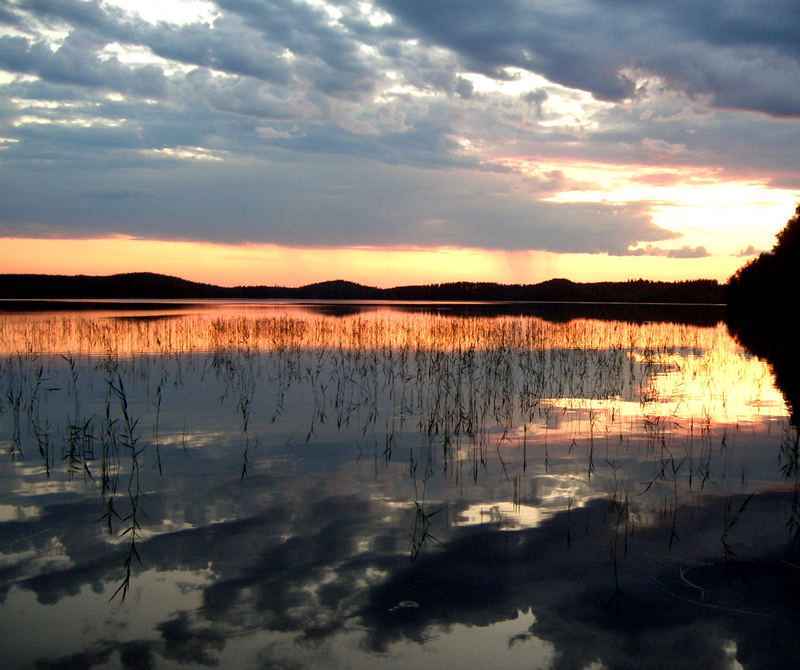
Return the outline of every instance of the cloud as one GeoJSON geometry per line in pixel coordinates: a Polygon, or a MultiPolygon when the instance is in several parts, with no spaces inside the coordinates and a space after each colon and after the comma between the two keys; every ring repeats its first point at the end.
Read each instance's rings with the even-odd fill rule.
{"type": "MultiPolygon", "coordinates": [[[[8,28],[0,37],[0,232],[69,229],[74,235],[112,233],[180,238],[268,241],[329,247],[357,239],[365,244],[441,244],[627,255],[676,236],[649,221],[646,201],[626,207],[544,202],[543,197],[580,188],[568,166],[576,160],[608,165],[660,165],[675,171],[701,166],[720,179],[733,174],[791,186],[800,183],[800,152],[785,150],[800,141],[795,115],[800,94],[794,8],[783,2],[770,3],[769,16],[745,6],[607,3],[585,0],[567,7],[534,3],[439,0],[426,5],[388,0],[376,4],[218,1],[214,14],[180,24],[148,21],[138,13],[93,0],[25,0],[0,4],[0,19],[8,28]],[[420,223],[429,218],[444,222],[435,230],[420,223]]],[[[711,253],[699,247],[647,254],[699,257],[711,253]]]]}
{"type": "MultiPolygon", "coordinates": [[[[558,204],[514,197],[521,178],[513,174],[477,173],[394,166],[356,158],[319,155],[313,167],[302,161],[270,162],[265,161],[215,162],[210,172],[205,163],[177,151],[169,157],[161,153],[133,158],[125,174],[109,173],[102,184],[85,182],[80,176],[56,175],[34,169],[0,182],[0,221],[30,221],[57,226],[72,225],[76,236],[97,235],[104,231],[163,239],[192,239],[265,242],[314,247],[365,246],[448,246],[514,250],[540,249],[559,252],[624,254],[637,243],[673,240],[678,235],[653,224],[641,207],[586,203],[558,204]],[[235,228],[218,225],[236,211],[235,228]],[[168,192],[157,187],[162,180],[171,184],[168,192]],[[438,226],[426,225],[429,220],[439,220],[438,226]],[[132,197],[138,206],[129,207],[132,197]]],[[[25,233],[25,226],[17,225],[16,234],[25,233]]]]}
{"type": "Polygon", "coordinates": [[[93,48],[96,44],[94,37],[86,33],[76,31],[65,40],[62,46],[53,53],[44,42],[35,42],[19,37],[0,37],[0,68],[19,73],[36,75],[51,83],[113,90],[138,96],[160,98],[165,95],[165,78],[161,69],[155,66],[130,67],[120,63],[115,57],[100,61],[93,48]]]}
{"type": "Polygon", "coordinates": [[[695,258],[705,258],[711,255],[705,246],[690,247],[686,246],[674,249],[663,249],[649,245],[644,247],[634,249],[623,255],[642,256],[660,256],[670,258],[682,258],[686,259],[695,258]]]}
{"type": "MultiPolygon", "coordinates": [[[[798,641],[774,620],[792,621],[797,608],[793,587],[794,555],[784,526],[787,496],[757,493],[748,501],[746,513],[737,518],[736,561],[723,560],[720,539],[725,503],[741,506],[743,496],[678,509],[680,535],[693,541],[668,547],[669,528],[643,523],[622,538],[607,498],[597,499],[567,512],[558,512],[531,529],[502,529],[491,523],[449,530],[435,551],[423,551],[413,563],[408,558],[408,514],[362,495],[312,495],[310,505],[285,488],[265,505],[263,495],[248,504],[240,487],[220,485],[196,509],[193,529],[156,535],[138,544],[146,564],[157,571],[201,571],[213,560],[214,580],[206,585],[187,580],[186,591],[196,587],[203,606],[189,611],[173,609],[153,622],[154,638],[98,641],[71,659],[101,662],[114,652],[148,663],[166,657],[212,666],[240,651],[235,634],[255,630],[285,634],[286,642],[268,650],[272,658],[282,653],[295,660],[305,659],[319,645],[355,628],[366,653],[385,655],[398,642],[422,646],[456,626],[485,627],[519,618],[519,612],[535,612],[535,622],[508,641],[509,645],[541,640],[552,647],[555,669],[585,667],[598,662],[608,667],[636,668],[645,656],[652,668],[693,668],[701,658],[706,668],[730,668],[733,658],[727,641],[736,640],[735,658],[746,667],[790,666],[798,652],[798,641]],[[237,521],[215,519],[213,505],[251,515],[237,521]],[[393,609],[401,600],[420,603],[417,608],[393,609]]],[[[52,566],[42,580],[20,583],[41,597],[48,583],[54,586],[51,604],[80,592],[98,574],[94,565],[71,572],[52,566]]],[[[71,561],[87,561],[78,541],[65,546],[71,561]]],[[[268,490],[280,483],[264,474],[249,491],[268,490]]],[[[448,511],[457,519],[460,511],[457,503],[448,511]]]]}
{"type": "Polygon", "coordinates": [[[546,89],[539,89],[529,91],[521,96],[523,101],[529,105],[535,108],[537,117],[542,118],[543,106],[549,97],[546,89]]]}
{"type": "Polygon", "coordinates": [[[748,245],[747,247],[740,250],[736,255],[740,257],[749,257],[759,255],[765,251],[756,249],[753,245],[748,245]]]}
{"type": "Polygon", "coordinates": [[[630,3],[590,0],[567,6],[501,0],[488,4],[475,0],[438,0],[433,7],[395,0],[382,0],[379,4],[397,18],[409,32],[422,34],[429,43],[447,47],[460,55],[475,70],[494,77],[505,68],[518,67],[540,73],[553,82],[592,92],[598,99],[615,101],[634,97],[642,77],[659,77],[666,87],[696,96],[709,95],[718,106],[761,111],[780,116],[800,116],[800,62],[796,48],[796,36],[800,27],[795,5],[790,1],[774,0],[767,7],[751,5],[725,5],[708,0],[692,3],[630,3]],[[766,71],[773,73],[769,78],[761,75],[766,71]]]}
{"type": "MultiPolygon", "coordinates": [[[[797,621],[796,547],[792,544],[792,487],[769,493],[762,483],[781,479],[774,458],[775,436],[767,431],[751,434],[741,460],[760,490],[753,494],[719,495],[716,482],[730,470],[728,453],[705,461],[715,493],[676,489],[690,472],[664,482],[664,458],[623,458],[602,464],[595,476],[574,477],[574,467],[589,457],[587,432],[577,431],[578,448],[568,422],[550,447],[550,468],[539,458],[513,486],[516,507],[540,510],[531,526],[498,523],[489,515],[478,525],[459,525],[477,501],[482,509],[513,488],[495,460],[477,469],[474,482],[463,482],[448,470],[425,476],[427,509],[447,508],[432,518],[439,543],[409,562],[409,535],[416,527],[415,480],[407,465],[411,445],[424,455],[448,436],[437,431],[420,445],[415,422],[397,430],[394,455],[380,459],[379,482],[370,455],[374,438],[375,459],[384,448],[381,428],[353,408],[350,432],[339,433],[333,417],[318,424],[314,443],[300,449],[288,435],[312,421],[303,402],[280,403],[283,419],[273,426],[268,419],[283,383],[267,374],[278,358],[256,361],[218,351],[165,362],[162,415],[148,402],[134,404],[141,416],[142,498],[137,500],[143,527],[136,544],[143,566],[135,570],[132,594],[148,622],[121,636],[108,635],[130,612],[105,600],[123,571],[124,547],[96,523],[107,500],[93,486],[53,492],[54,485],[30,486],[24,507],[33,518],[0,522],[1,546],[12,548],[0,573],[0,597],[33,595],[56,614],[98,604],[108,614],[102,626],[69,641],[59,665],[100,662],[119,652],[130,662],[155,662],[160,657],[227,666],[241,651],[281,634],[293,660],[327,640],[326,652],[354,653],[353,634],[368,652],[385,654],[395,642],[422,646],[440,631],[443,638],[454,626],[487,627],[532,612],[530,628],[515,637],[517,645],[536,638],[553,646],[556,667],[640,667],[642,657],[654,668],[695,667],[699,657],[709,669],[731,667],[728,639],[738,643],[737,658],[745,667],[787,666],[799,655],[800,640],[774,621],[797,621]],[[240,478],[243,441],[236,399],[243,369],[253,367],[259,383],[261,446],[252,450],[248,477],[240,478]],[[161,421],[163,476],[155,467],[150,424],[161,421]],[[649,494],[627,497],[628,488],[641,489],[650,480],[649,494]],[[403,600],[414,600],[420,607],[392,609],[403,600]],[[662,513],[669,500],[675,526],[662,513]],[[724,540],[736,556],[725,555],[724,540]]],[[[607,386],[575,369],[586,388],[566,388],[551,378],[540,391],[582,399],[591,388],[602,397],[618,398],[622,375],[637,389],[664,368],[611,349],[573,351],[576,360],[608,371],[607,386]]],[[[50,389],[47,414],[69,424],[69,408],[79,396],[85,412],[104,405],[98,391],[109,371],[87,359],[73,391],[50,389]]],[[[664,439],[643,426],[629,435],[633,452],[664,439]]],[[[5,640],[12,652],[44,653],[26,634],[5,640]]],[[[310,373],[294,381],[286,400],[318,383],[310,373]]],[[[139,378],[151,368],[121,362],[122,373],[139,378]]],[[[693,435],[676,426],[676,448],[693,443],[693,435]]],[[[123,517],[128,496],[116,498],[123,517]]],[[[538,427],[543,431],[551,419],[539,416],[538,427]]],[[[300,369],[316,354],[297,358],[300,369]]],[[[552,364],[559,369],[566,363],[561,355],[552,364]]],[[[358,395],[360,379],[348,381],[358,395]]]]}

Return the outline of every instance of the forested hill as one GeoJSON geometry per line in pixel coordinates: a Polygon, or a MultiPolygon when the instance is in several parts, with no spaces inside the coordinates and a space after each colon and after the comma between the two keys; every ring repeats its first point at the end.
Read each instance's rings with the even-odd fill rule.
{"type": "Polygon", "coordinates": [[[722,303],[726,302],[725,287],[714,280],[699,280],[675,282],[659,282],[643,280],[620,282],[577,283],[566,279],[553,279],[538,284],[514,285],[463,282],[420,286],[398,287],[384,290],[388,299],[407,300],[419,299],[426,300],[523,301],[602,302],[722,303]]]}
{"type": "Polygon", "coordinates": [[[794,214],[777,236],[777,240],[772,250],[761,254],[739,269],[729,280],[731,312],[746,319],[783,319],[788,315],[792,315],[791,322],[795,319],[791,307],[796,303],[800,281],[798,281],[798,262],[800,262],[800,204],[794,214]]]}
{"type": "Polygon", "coordinates": [[[773,370],[776,384],[787,400],[793,425],[800,426],[800,350],[797,346],[796,305],[800,282],[797,275],[800,264],[800,204],[794,214],[777,236],[777,241],[772,250],[761,254],[738,270],[729,280],[729,299],[726,319],[729,329],[741,343],[758,356],[768,360],[773,370]]]}
{"type": "Polygon", "coordinates": [[[618,282],[577,283],[564,279],[555,279],[536,284],[507,284],[464,282],[398,287],[382,289],[339,280],[317,283],[300,287],[256,286],[221,287],[153,273],[130,273],[105,276],[84,276],[0,274],[0,299],[206,299],[210,298],[289,299],[415,300],[454,301],[526,301],[684,303],[726,303],[726,287],[713,280],[698,280],[674,282],[661,282],[642,280],[618,282]]]}
{"type": "Polygon", "coordinates": [[[130,273],[106,276],[17,274],[0,275],[0,298],[9,299],[56,299],[79,298],[95,299],[132,298],[219,298],[228,297],[227,289],[211,285],[187,281],[176,277],[150,273],[130,273]]]}

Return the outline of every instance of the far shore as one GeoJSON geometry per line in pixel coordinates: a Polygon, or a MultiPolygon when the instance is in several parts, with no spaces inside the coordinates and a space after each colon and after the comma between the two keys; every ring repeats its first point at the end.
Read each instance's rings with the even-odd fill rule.
{"type": "Polygon", "coordinates": [[[638,279],[622,282],[603,282],[581,283],[559,278],[535,284],[503,284],[484,282],[461,282],[381,288],[367,286],[343,280],[326,281],[299,287],[259,286],[221,287],[153,273],[129,273],[106,276],[9,274],[0,275],[0,299],[17,301],[110,300],[150,301],[155,300],[257,300],[261,299],[308,300],[466,302],[473,303],[498,302],[528,302],[649,304],[724,305],[727,301],[727,285],[708,279],[669,282],[638,279]]]}

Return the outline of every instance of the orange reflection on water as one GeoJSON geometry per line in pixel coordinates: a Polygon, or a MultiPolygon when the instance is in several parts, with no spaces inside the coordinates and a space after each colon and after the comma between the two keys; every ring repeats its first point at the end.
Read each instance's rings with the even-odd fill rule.
{"type": "Polygon", "coordinates": [[[392,310],[389,306],[346,316],[329,317],[309,307],[275,304],[266,307],[219,304],[196,309],[128,310],[120,302],[120,309],[72,312],[9,314],[0,317],[0,353],[7,355],[22,353],[92,355],[172,354],[229,349],[269,351],[287,347],[349,349],[389,348],[434,350],[447,352],[494,349],[523,350],[548,349],[636,349],[652,357],[669,356],[675,348],[723,349],[733,352],[739,350],[722,325],[712,328],[700,328],[683,324],[661,323],[632,324],[627,322],[578,319],[563,323],[546,322],[536,317],[465,317],[392,310]]]}
{"type": "Polygon", "coordinates": [[[646,393],[648,407],[668,409],[679,419],[690,417],[713,417],[715,421],[729,423],[750,423],[762,415],[779,416],[788,416],[783,396],[775,386],[771,370],[766,363],[753,357],[745,356],[737,348],[716,347],[700,353],[683,356],[673,355],[664,359],[669,366],[667,371],[651,376],[646,393]]]}
{"type": "Polygon", "coordinates": [[[469,357],[471,352],[490,352],[512,363],[524,378],[539,375],[538,399],[547,398],[569,410],[585,399],[611,423],[625,415],[646,413],[673,417],[674,421],[702,419],[729,423],[754,421],[762,414],[786,416],[785,404],[766,363],[745,354],[729,335],[724,325],[706,327],[669,323],[635,323],[581,319],[558,324],[535,317],[509,316],[456,316],[392,309],[390,305],[373,305],[371,309],[339,317],[319,313],[320,305],[304,306],[275,303],[252,305],[218,303],[182,309],[168,304],[154,311],[126,310],[15,314],[0,317],[0,354],[5,356],[34,355],[94,356],[123,358],[145,355],[175,355],[199,352],[266,352],[305,351],[365,353],[378,352],[385,356],[413,356],[430,351],[469,357]],[[604,399],[609,407],[599,408],[598,401],[604,399]]]}

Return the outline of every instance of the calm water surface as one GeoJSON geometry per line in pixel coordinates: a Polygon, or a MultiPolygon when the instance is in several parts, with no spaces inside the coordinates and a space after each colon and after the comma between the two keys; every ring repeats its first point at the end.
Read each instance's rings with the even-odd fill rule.
{"type": "Polygon", "coordinates": [[[796,668],[800,646],[799,441],[769,367],[734,343],[724,326],[580,319],[551,321],[532,316],[374,306],[225,305],[184,307],[163,304],[143,311],[140,306],[0,314],[0,654],[4,667],[147,668],[202,666],[230,668],[376,667],[641,668],[796,668]]]}

